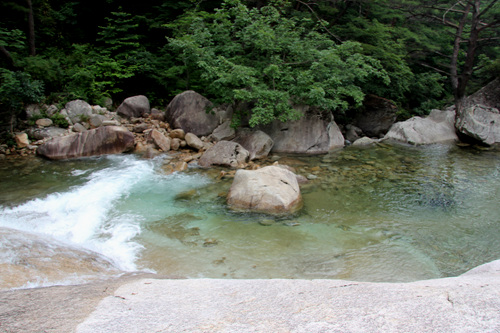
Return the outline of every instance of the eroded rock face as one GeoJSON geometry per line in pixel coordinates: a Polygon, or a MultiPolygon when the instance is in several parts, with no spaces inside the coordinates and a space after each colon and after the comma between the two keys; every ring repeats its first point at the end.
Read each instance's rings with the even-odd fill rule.
{"type": "Polygon", "coordinates": [[[235,175],[232,185],[227,196],[227,203],[231,209],[239,211],[248,211],[279,215],[297,212],[303,205],[302,198],[296,176],[294,173],[286,169],[275,166],[269,166],[254,171],[248,170],[238,170],[235,175]]]}
{"type": "Polygon", "coordinates": [[[139,95],[137,96],[129,97],[123,101],[121,105],[117,108],[116,112],[120,115],[128,118],[137,117],[142,117],[150,113],[150,105],[149,101],[147,97],[143,95],[139,95]]]}
{"type": "Polygon", "coordinates": [[[481,105],[473,105],[472,107],[466,108],[460,117],[457,117],[456,124],[457,130],[462,134],[472,138],[488,145],[492,145],[496,143],[500,143],[500,113],[498,109],[481,105]]]}
{"type": "Polygon", "coordinates": [[[277,121],[268,126],[262,127],[262,130],[269,135],[274,142],[272,152],[281,153],[321,154],[335,148],[344,146],[344,138],[339,128],[330,115],[322,116],[308,112],[308,107],[302,107],[301,111],[304,115],[302,118],[296,121],[281,122],[277,121]]]}
{"type": "Polygon", "coordinates": [[[267,157],[272,148],[274,143],[270,136],[263,132],[259,130],[242,129],[238,131],[237,136],[232,140],[243,146],[249,152],[250,156],[249,155],[250,160],[261,159],[267,157]]]}
{"type": "Polygon", "coordinates": [[[199,165],[203,167],[209,167],[215,165],[235,168],[247,162],[249,157],[249,152],[245,149],[239,144],[235,142],[226,141],[222,140],[224,141],[220,141],[213,146],[208,149],[201,157],[198,162],[199,165]]]}
{"type": "Polygon", "coordinates": [[[37,154],[50,159],[63,159],[121,153],[133,149],[134,145],[134,138],[133,134],[123,127],[113,126],[108,126],[66,136],[54,138],[37,148],[37,154]]]}
{"type": "Polygon", "coordinates": [[[192,133],[198,136],[206,136],[212,133],[219,124],[219,116],[206,111],[212,106],[212,103],[207,99],[194,91],[186,91],[174,97],[167,107],[166,115],[166,119],[170,124],[172,128],[180,128],[186,133],[192,133]]]}
{"type": "Polygon", "coordinates": [[[429,116],[425,118],[416,116],[402,122],[395,123],[383,139],[390,139],[412,144],[429,144],[450,141],[457,141],[458,138],[454,124],[455,116],[455,111],[448,111],[432,110],[429,116]]]}

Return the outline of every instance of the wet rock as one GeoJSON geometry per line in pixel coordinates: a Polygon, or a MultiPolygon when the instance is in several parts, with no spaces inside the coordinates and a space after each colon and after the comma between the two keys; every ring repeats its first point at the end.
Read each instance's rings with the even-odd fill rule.
{"type": "Polygon", "coordinates": [[[143,95],[136,96],[130,97],[124,100],[121,105],[117,108],[116,112],[121,116],[128,118],[137,117],[144,117],[150,113],[150,105],[149,101],[147,97],[143,95]]]}
{"type": "Polygon", "coordinates": [[[184,161],[177,161],[166,165],[162,167],[164,172],[167,174],[171,174],[175,172],[180,172],[184,171],[188,169],[188,164],[184,161]]]}
{"type": "Polygon", "coordinates": [[[496,143],[500,143],[500,114],[499,109],[485,106],[486,105],[474,105],[465,109],[457,119],[456,122],[456,128],[461,134],[488,145],[492,145],[496,143]]]}
{"type": "Polygon", "coordinates": [[[302,206],[302,198],[295,174],[285,169],[274,166],[269,166],[254,171],[246,170],[238,170],[236,174],[228,194],[227,199],[228,206],[233,210],[258,212],[270,214],[287,214],[297,212],[302,206]]]}
{"type": "Polygon", "coordinates": [[[166,120],[170,123],[173,128],[178,128],[182,129],[187,133],[192,133],[198,136],[210,135],[219,124],[219,117],[216,115],[211,113],[209,109],[212,107],[212,103],[207,99],[194,91],[186,91],[174,97],[167,107],[166,114],[166,120]]]}
{"type": "Polygon", "coordinates": [[[275,224],[275,221],[271,219],[264,219],[259,221],[259,224],[263,226],[271,226],[275,224]]]}
{"type": "Polygon", "coordinates": [[[203,154],[199,160],[198,164],[203,167],[209,167],[215,165],[236,168],[247,162],[249,157],[249,152],[237,143],[228,141],[220,141],[210,148],[203,154]]]}
{"type": "Polygon", "coordinates": [[[42,156],[52,159],[62,159],[120,153],[133,149],[134,145],[134,138],[133,134],[123,127],[111,127],[104,127],[66,136],[54,138],[42,145],[37,149],[37,153],[42,156]]]}
{"type": "Polygon", "coordinates": [[[367,136],[374,137],[383,137],[394,123],[397,117],[397,106],[389,100],[375,95],[367,95],[363,103],[363,111],[358,114],[355,119],[354,124],[362,130],[367,136]]]}
{"type": "Polygon", "coordinates": [[[352,145],[355,146],[367,146],[375,144],[379,141],[378,140],[366,137],[365,137],[355,140],[352,145]]]}

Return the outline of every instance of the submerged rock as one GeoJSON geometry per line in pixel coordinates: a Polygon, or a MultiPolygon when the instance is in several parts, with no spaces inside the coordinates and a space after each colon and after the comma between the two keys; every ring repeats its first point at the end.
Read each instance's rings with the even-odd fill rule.
{"type": "Polygon", "coordinates": [[[133,134],[123,127],[113,126],[108,126],[95,129],[76,134],[54,138],[42,145],[37,150],[38,154],[50,159],[63,159],[121,153],[133,149],[134,145],[134,138],[133,134]]]}
{"type": "Polygon", "coordinates": [[[227,203],[232,210],[257,212],[271,214],[287,214],[296,212],[301,209],[303,204],[299,186],[295,174],[288,170],[275,166],[270,166],[255,170],[239,170],[237,171],[227,197],[227,203]]]}

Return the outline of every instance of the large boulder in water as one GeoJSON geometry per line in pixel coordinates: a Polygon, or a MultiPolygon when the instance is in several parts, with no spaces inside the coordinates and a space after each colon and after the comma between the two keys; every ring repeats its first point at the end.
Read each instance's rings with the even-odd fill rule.
{"type": "Polygon", "coordinates": [[[318,154],[325,153],[332,149],[344,146],[344,138],[338,126],[333,120],[332,114],[318,112],[306,106],[296,106],[295,108],[304,115],[299,120],[283,122],[276,121],[269,125],[261,128],[264,132],[268,134],[274,142],[272,152],[281,153],[318,154]]]}
{"type": "Polygon", "coordinates": [[[220,141],[213,146],[208,149],[201,157],[198,162],[199,165],[203,167],[209,167],[215,165],[235,168],[247,162],[249,157],[249,152],[245,149],[239,144],[235,142],[226,141],[222,140],[224,141],[220,141]]]}
{"type": "Polygon", "coordinates": [[[151,112],[150,107],[150,103],[147,97],[143,95],[139,95],[131,97],[125,99],[122,103],[117,109],[116,111],[118,115],[123,116],[127,118],[138,117],[143,117],[151,112]]]}
{"type": "Polygon", "coordinates": [[[402,122],[398,122],[394,124],[384,138],[386,139],[390,139],[412,144],[430,144],[451,141],[457,141],[458,137],[454,126],[455,112],[449,111],[432,110],[428,117],[423,118],[416,116],[402,122]]]}
{"type": "Polygon", "coordinates": [[[303,204],[302,198],[296,176],[294,173],[284,168],[273,166],[269,166],[256,170],[238,170],[235,175],[233,182],[227,196],[227,203],[231,209],[239,211],[248,211],[279,215],[297,212],[301,208],[303,204]]]}
{"type": "Polygon", "coordinates": [[[106,126],[76,134],[55,138],[38,147],[37,152],[40,155],[50,159],[63,159],[111,154],[121,153],[133,149],[134,145],[134,135],[125,128],[117,126],[106,126]]]}
{"type": "Polygon", "coordinates": [[[172,128],[179,128],[183,130],[187,133],[192,133],[198,136],[205,136],[211,134],[219,125],[219,117],[209,111],[213,104],[209,100],[194,91],[186,91],[174,97],[167,107],[166,114],[166,119],[170,124],[172,128]]]}

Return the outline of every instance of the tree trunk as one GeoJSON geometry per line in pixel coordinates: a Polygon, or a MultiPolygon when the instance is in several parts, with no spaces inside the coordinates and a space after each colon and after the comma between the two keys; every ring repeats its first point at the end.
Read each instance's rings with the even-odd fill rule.
{"type": "Polygon", "coordinates": [[[29,52],[30,56],[35,56],[36,54],[35,39],[34,16],[33,12],[32,1],[31,0],[26,0],[26,1],[28,8],[28,38],[29,52]]]}

